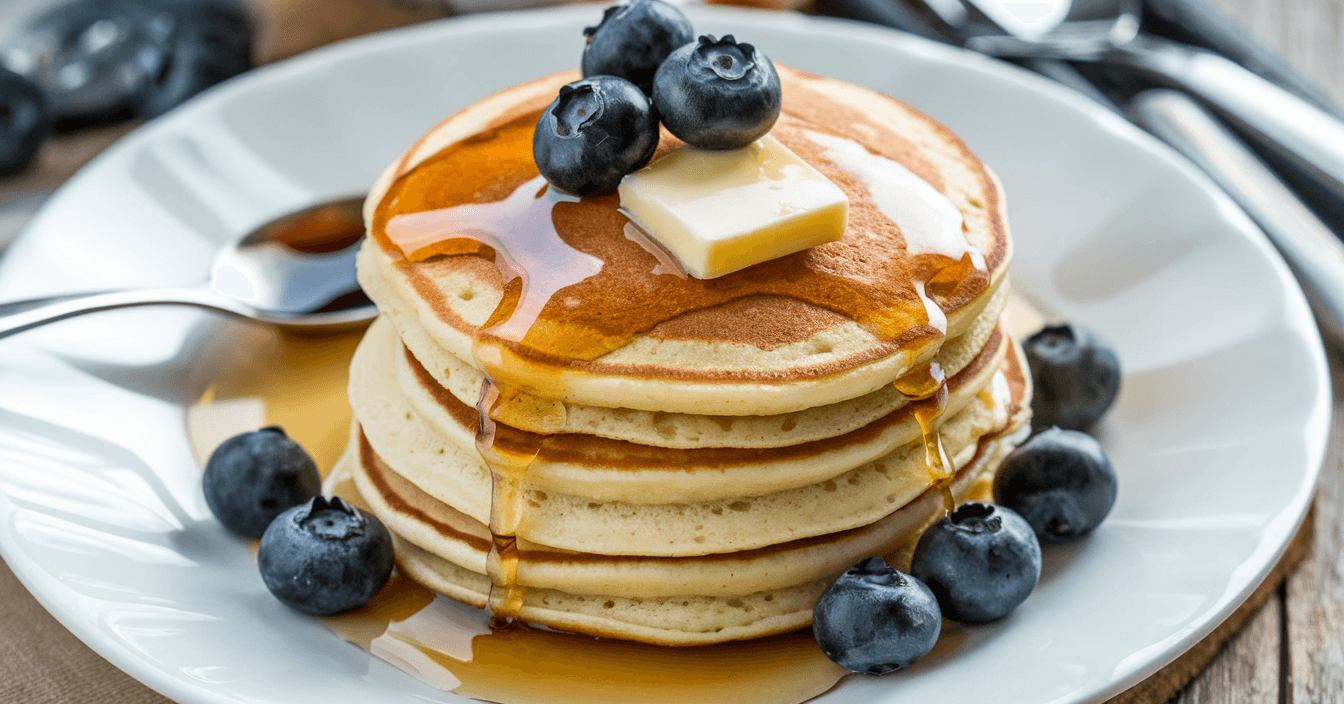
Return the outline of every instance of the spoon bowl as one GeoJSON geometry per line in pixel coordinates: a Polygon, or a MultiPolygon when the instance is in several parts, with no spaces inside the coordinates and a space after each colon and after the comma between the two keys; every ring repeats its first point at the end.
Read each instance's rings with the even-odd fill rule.
{"type": "Polygon", "coordinates": [[[371,301],[364,295],[355,279],[355,258],[364,233],[362,214],[362,196],[320,204],[271,221],[219,252],[212,267],[210,285],[216,291],[264,311],[295,316],[284,324],[304,326],[329,324],[335,314],[352,313],[356,320],[370,320],[376,313],[371,301]]]}
{"type": "Polygon", "coordinates": [[[149,305],[187,305],[281,326],[318,330],[332,330],[362,325],[377,316],[377,309],[360,288],[355,273],[355,259],[364,231],[360,197],[337,199],[293,212],[264,224],[219,251],[213,264],[209,281],[196,288],[148,289],[75,294],[0,304],[0,338],[66,318],[102,310],[149,305]]]}

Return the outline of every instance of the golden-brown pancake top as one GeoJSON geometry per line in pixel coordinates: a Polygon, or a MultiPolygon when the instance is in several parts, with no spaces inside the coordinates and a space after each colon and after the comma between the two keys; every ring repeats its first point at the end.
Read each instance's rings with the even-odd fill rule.
{"type": "MultiPolygon", "coordinates": [[[[891,113],[919,128],[908,135],[819,89],[822,79],[782,68],[784,111],[771,134],[836,183],[850,198],[849,228],[844,238],[711,280],[654,273],[660,262],[646,246],[630,236],[616,195],[544,203],[549,212],[531,220],[554,228],[549,250],[497,252],[497,248],[528,248],[506,231],[489,247],[479,238],[446,234],[435,246],[403,253],[389,233],[416,215],[433,217],[461,206],[499,206],[514,196],[513,202],[542,201],[530,144],[537,118],[554,93],[533,91],[478,132],[416,162],[414,147],[397,167],[394,180],[378,200],[371,223],[372,238],[409,278],[417,297],[443,321],[466,334],[506,346],[516,355],[556,365],[594,360],[643,335],[660,339],[743,343],[765,350],[806,339],[819,331],[853,319],[880,341],[866,354],[845,359],[840,366],[852,366],[896,352],[935,346],[943,334],[929,321],[920,288],[949,316],[975,302],[1003,272],[1009,249],[998,184],[977,158],[948,130],[897,101],[864,91],[891,113]],[[909,254],[899,227],[881,211],[862,180],[830,161],[808,130],[843,137],[902,165],[941,191],[963,212],[965,234],[984,256],[985,270],[941,254],[909,254]],[[454,272],[466,272],[505,295],[492,319],[478,328],[459,317],[435,280],[454,272]],[[536,290],[548,291],[533,324],[520,333],[503,331],[499,325],[536,290]],[[573,274],[566,262],[577,258],[596,270],[573,274]],[[542,278],[573,276],[547,288],[542,278]]],[[[507,229],[522,220],[488,208],[471,211],[507,229]]],[[[659,154],[684,146],[664,130],[659,154]]],[[[575,77],[563,74],[545,79],[557,85],[575,77]]]]}

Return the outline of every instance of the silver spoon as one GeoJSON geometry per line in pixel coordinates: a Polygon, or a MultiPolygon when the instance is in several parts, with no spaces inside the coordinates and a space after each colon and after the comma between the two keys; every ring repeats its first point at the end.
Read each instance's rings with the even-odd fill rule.
{"type": "Polygon", "coordinates": [[[356,326],[377,316],[376,308],[362,292],[355,277],[355,257],[363,231],[362,196],[312,206],[267,223],[217,253],[209,281],[196,288],[162,288],[74,294],[0,304],[0,338],[52,322],[91,312],[147,305],[182,305],[199,307],[267,323],[304,328],[331,329],[356,326]]]}
{"type": "MultiPolygon", "coordinates": [[[[1075,0],[1063,22],[1041,37],[986,36],[969,39],[966,47],[995,56],[1048,58],[1124,65],[1167,81],[1200,98],[1299,168],[1301,172],[1337,198],[1344,198],[1344,122],[1230,60],[1213,53],[1140,32],[1141,4],[1136,0],[1075,0]]],[[[967,0],[977,5],[989,3],[1006,6],[1002,0],[967,0]]]]}

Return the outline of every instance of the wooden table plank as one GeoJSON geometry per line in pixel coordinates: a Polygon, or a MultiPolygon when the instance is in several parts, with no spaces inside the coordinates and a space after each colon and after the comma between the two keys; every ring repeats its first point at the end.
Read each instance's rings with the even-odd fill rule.
{"type": "Polygon", "coordinates": [[[1344,0],[1212,0],[1212,4],[1268,47],[1321,87],[1340,104],[1344,106],[1344,48],[1340,45],[1344,34],[1344,0]]]}
{"type": "Polygon", "coordinates": [[[1200,675],[1174,700],[1172,704],[1222,704],[1234,700],[1240,704],[1280,704],[1280,675],[1281,631],[1283,606],[1281,590],[1273,595],[1245,628],[1230,641],[1200,675]]]}
{"type": "Polygon", "coordinates": [[[1313,550],[1287,582],[1286,629],[1288,634],[1287,677],[1290,697],[1286,701],[1301,703],[1344,702],[1344,413],[1338,412],[1344,405],[1344,354],[1332,353],[1335,415],[1331,433],[1331,450],[1324,465],[1317,500],[1316,542],[1313,550]]]}

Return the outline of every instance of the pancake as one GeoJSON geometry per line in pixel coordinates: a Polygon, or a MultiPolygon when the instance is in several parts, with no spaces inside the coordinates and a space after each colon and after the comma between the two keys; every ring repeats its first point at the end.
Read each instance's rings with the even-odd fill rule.
{"type": "MultiPolygon", "coordinates": [[[[762,637],[793,630],[810,624],[813,604],[830,580],[820,580],[806,585],[734,597],[689,597],[631,598],[614,596],[571,594],[555,590],[520,587],[523,602],[518,615],[522,620],[570,632],[671,646],[701,645],[762,637]]],[[[490,580],[394,537],[398,568],[433,591],[478,608],[485,608],[490,580]]]]}
{"type": "MultiPolygon", "coordinates": [[[[712,415],[589,406],[524,393],[492,412],[494,419],[510,426],[537,433],[581,433],[653,446],[679,449],[709,447],[779,447],[828,438],[866,426],[905,404],[907,399],[888,383],[873,392],[842,401],[775,415],[712,415]]],[[[381,314],[395,324],[405,345],[437,382],[463,404],[475,406],[484,376],[482,372],[440,347],[416,320],[412,306],[376,279],[369,294],[379,301],[381,314]]],[[[942,344],[934,358],[947,373],[956,374],[979,354],[994,332],[1008,300],[1007,284],[996,290],[981,313],[963,334],[942,344]]]]}
{"type": "MultiPolygon", "coordinates": [[[[519,581],[523,586],[550,587],[577,593],[602,593],[633,598],[698,595],[731,596],[833,577],[863,557],[875,554],[891,554],[912,545],[928,522],[941,515],[942,497],[937,490],[928,490],[876,522],[845,531],[731,553],[680,557],[594,554],[552,548],[521,539],[519,581]]],[[[485,575],[491,535],[485,526],[419,490],[379,458],[365,440],[358,440],[358,458],[346,465],[366,502],[398,535],[466,569],[485,575]]],[[[986,467],[992,463],[1001,434],[986,437],[953,486],[954,494],[983,496],[988,489],[986,467]]]]}
{"type": "MultiPolygon", "coordinates": [[[[835,532],[873,522],[924,492],[931,484],[921,435],[887,454],[811,484],[744,496],[731,476],[714,483],[729,490],[729,494],[695,502],[666,500],[657,493],[664,486],[675,493],[677,484],[658,471],[644,483],[642,502],[609,500],[559,491],[545,481],[541,462],[530,467],[522,489],[527,505],[525,520],[516,533],[522,538],[554,547],[603,554],[694,555],[757,548],[777,542],[835,532]]],[[[475,452],[444,436],[410,403],[395,380],[377,375],[379,346],[396,360],[395,338],[381,322],[362,342],[352,364],[350,400],[372,448],[421,490],[483,524],[490,520],[491,475],[475,452]]],[[[1023,414],[1024,364],[1015,345],[1006,345],[1012,352],[989,378],[988,388],[973,395],[960,412],[940,420],[939,434],[954,465],[975,453],[977,440],[1023,414]]],[[[736,467],[705,470],[717,474],[735,472],[736,467]]],[[[637,483],[639,469],[628,469],[631,483],[637,483]]]]}
{"type": "MultiPolygon", "coordinates": [[[[528,483],[531,488],[580,495],[594,500],[645,503],[689,502],[760,495],[827,480],[922,438],[922,431],[906,404],[856,431],[771,451],[754,448],[705,447],[677,451],[584,434],[553,434],[540,439],[540,450],[528,470],[528,483]]],[[[370,415],[374,404],[400,410],[407,400],[412,412],[430,426],[423,431],[455,446],[470,458],[479,426],[478,411],[445,391],[401,345],[392,328],[380,319],[368,334],[352,368],[351,393],[356,405],[370,415]]],[[[980,354],[948,380],[949,398],[943,418],[952,419],[981,393],[1007,395],[1006,378],[996,388],[994,377],[1012,344],[1006,335],[997,329],[980,354]]],[[[438,473],[435,468],[425,468],[425,473],[438,473]]],[[[992,402],[980,401],[987,410],[992,402]]]]}
{"type": "MultiPolygon", "coordinates": [[[[350,442],[336,472],[395,535],[399,569],[442,594],[510,618],[596,635],[683,646],[762,636],[809,624],[813,600],[833,578],[858,560],[877,553],[904,569],[919,534],[954,501],[986,497],[994,469],[1016,443],[1029,413],[1030,384],[1021,350],[1000,324],[1007,297],[1011,245],[1000,184],[952,132],[899,102],[865,89],[780,67],[784,109],[770,135],[842,189],[850,203],[844,237],[706,281],[688,276],[622,212],[618,195],[571,198],[549,188],[532,161],[531,140],[539,114],[575,72],[545,77],[486,98],[435,127],[380,176],[364,206],[369,233],[357,259],[360,282],[381,311],[352,359],[349,394],[354,415],[350,442]],[[929,229],[916,222],[937,210],[947,227],[929,229]],[[914,200],[897,183],[914,183],[922,195],[914,200]]],[[[664,129],[655,158],[685,146],[664,129]]]]}
{"type": "MultiPolygon", "coordinates": [[[[542,397],[580,405],[702,415],[773,415],[848,400],[876,391],[934,357],[941,343],[968,331],[1004,281],[1011,246],[998,182],[951,132],[905,105],[862,88],[781,69],[785,109],[772,134],[834,181],[851,198],[849,237],[708,281],[652,273],[660,262],[627,234],[615,195],[557,204],[554,209],[555,240],[541,254],[525,248],[498,254],[474,241],[448,237],[432,258],[415,262],[393,242],[401,218],[439,216],[460,205],[500,203],[537,178],[530,154],[530,135],[538,113],[575,74],[558,74],[493,95],[440,124],[378,180],[365,206],[371,235],[360,258],[360,281],[381,308],[397,309],[396,293],[415,313],[406,312],[440,348],[503,382],[542,397]],[[914,172],[949,198],[963,215],[965,240],[979,258],[914,251],[859,178],[836,165],[810,133],[851,141],[914,172]],[[536,314],[525,335],[510,340],[490,318],[508,294],[507,310],[526,309],[536,314]],[[523,288],[518,277],[506,280],[496,262],[540,261],[523,288]],[[556,294],[538,302],[529,298],[541,290],[556,294]]],[[[680,146],[674,136],[663,134],[661,153],[680,146]]]]}
{"type": "MultiPolygon", "coordinates": [[[[529,622],[597,636],[632,639],[663,645],[692,645],[766,636],[809,625],[814,599],[836,575],[862,557],[878,553],[899,569],[907,570],[914,543],[927,525],[941,515],[942,497],[937,491],[928,491],[880,522],[821,540],[799,541],[763,550],[706,558],[605,558],[561,551],[520,543],[519,578],[524,603],[518,616],[529,622]]],[[[394,531],[398,569],[435,591],[478,608],[485,608],[491,582],[484,572],[489,542],[489,530],[417,490],[385,465],[360,438],[359,428],[333,473],[333,478],[353,477],[365,506],[394,531]]],[[[1012,447],[1014,438],[1001,434],[982,439],[974,459],[962,468],[952,489],[959,500],[983,500],[988,494],[993,469],[1012,447]]]]}

